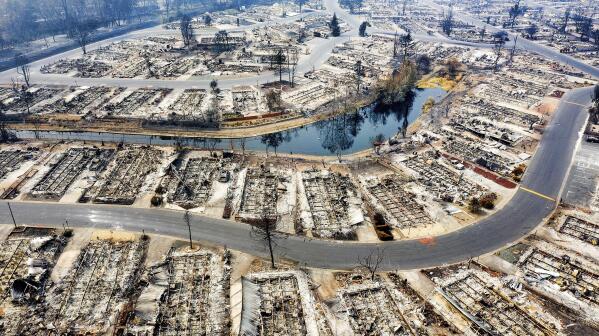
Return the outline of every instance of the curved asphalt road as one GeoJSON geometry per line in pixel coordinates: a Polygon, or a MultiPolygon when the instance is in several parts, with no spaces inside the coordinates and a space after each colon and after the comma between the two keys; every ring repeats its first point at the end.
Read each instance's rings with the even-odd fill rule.
{"type": "MultiPolygon", "coordinates": [[[[277,239],[278,246],[275,250],[278,257],[284,257],[311,267],[338,269],[347,269],[355,267],[359,257],[367,255],[378,248],[383,249],[385,256],[383,270],[423,268],[458,262],[493,251],[520,239],[529,233],[551,213],[557,203],[546,198],[558,198],[572,161],[574,151],[587,119],[586,106],[590,102],[591,88],[573,90],[564,96],[550,125],[547,129],[527,171],[522,184],[526,189],[545,195],[541,196],[521,188],[506,206],[493,215],[477,223],[454,232],[429,239],[370,243],[345,242],[321,240],[292,236],[277,239]]],[[[156,209],[139,209],[121,206],[88,205],[24,202],[12,202],[11,206],[18,224],[50,226],[61,226],[67,218],[70,226],[134,231],[166,235],[186,239],[188,233],[180,211],[156,209]]],[[[192,232],[194,240],[228,247],[255,255],[266,256],[266,246],[251,238],[248,225],[225,220],[193,215],[192,232]]],[[[0,223],[12,223],[6,202],[0,202],[0,223]]]]}

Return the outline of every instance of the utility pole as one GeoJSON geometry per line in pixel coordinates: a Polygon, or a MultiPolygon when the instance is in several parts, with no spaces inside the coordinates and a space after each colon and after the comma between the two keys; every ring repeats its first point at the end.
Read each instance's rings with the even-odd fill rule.
{"type": "Polygon", "coordinates": [[[9,202],[7,202],[7,203],[12,220],[15,228],[17,227],[17,226],[13,212],[9,202]]]}

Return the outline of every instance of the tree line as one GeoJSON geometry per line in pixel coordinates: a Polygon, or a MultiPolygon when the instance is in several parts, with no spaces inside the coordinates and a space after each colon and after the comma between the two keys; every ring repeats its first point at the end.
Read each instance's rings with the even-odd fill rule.
{"type": "MultiPolygon", "coordinates": [[[[210,9],[223,8],[233,3],[204,0],[0,0],[0,45],[0,50],[15,47],[36,40],[44,39],[48,45],[50,39],[55,40],[56,36],[65,34],[70,38],[78,42],[83,49],[89,40],[89,36],[99,28],[117,27],[137,21],[141,22],[161,17],[166,21],[170,21],[200,6],[210,9]]],[[[237,2],[246,6],[249,0],[237,2]]]]}

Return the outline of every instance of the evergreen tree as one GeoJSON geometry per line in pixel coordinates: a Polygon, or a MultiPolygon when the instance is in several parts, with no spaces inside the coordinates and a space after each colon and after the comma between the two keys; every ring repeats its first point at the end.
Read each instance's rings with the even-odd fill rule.
{"type": "Polygon", "coordinates": [[[337,37],[340,36],[341,32],[337,16],[334,14],[330,24],[331,34],[333,37],[337,37]]]}
{"type": "Polygon", "coordinates": [[[359,36],[364,37],[366,36],[366,31],[367,27],[371,27],[370,23],[365,21],[364,22],[363,21],[359,27],[359,36]]]}

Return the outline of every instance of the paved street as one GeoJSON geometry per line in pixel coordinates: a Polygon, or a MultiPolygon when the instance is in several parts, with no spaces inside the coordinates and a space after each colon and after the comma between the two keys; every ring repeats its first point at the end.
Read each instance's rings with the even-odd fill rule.
{"type": "MultiPolygon", "coordinates": [[[[522,187],[506,206],[495,214],[475,224],[451,233],[428,239],[373,243],[338,242],[291,236],[277,241],[276,254],[308,266],[337,269],[344,269],[356,266],[358,258],[366,255],[375,249],[383,249],[385,254],[384,270],[421,268],[457,262],[493,251],[520,239],[533,230],[550,214],[556,203],[549,199],[557,199],[567,175],[587,116],[586,106],[590,101],[590,88],[571,91],[564,96],[525,174],[522,187]]],[[[184,225],[181,212],[159,209],[142,209],[116,206],[14,202],[12,205],[18,224],[61,226],[67,218],[72,226],[126,230],[161,234],[182,238],[187,238],[187,229],[184,225]]],[[[249,226],[240,223],[194,215],[192,231],[194,239],[228,247],[252,254],[266,256],[265,246],[249,237],[249,226]]],[[[335,45],[356,34],[356,27],[362,20],[342,11],[335,0],[325,0],[328,12],[336,12],[343,19],[350,23],[354,29],[338,38],[318,41],[318,45],[298,69],[300,73],[316,67],[325,61],[335,45]]],[[[89,83],[77,78],[78,85],[99,83],[126,86],[142,86],[205,87],[209,81],[165,81],[143,80],[99,79],[89,83]]],[[[572,65],[599,78],[599,70],[567,56],[525,40],[520,43],[520,47],[572,65]]],[[[267,79],[271,74],[237,80],[221,81],[221,87],[246,84],[267,79]]],[[[0,202],[0,223],[12,223],[6,204],[0,202]]],[[[10,73],[2,73],[0,81],[5,81],[10,78],[10,73]]],[[[485,24],[463,15],[470,23],[485,24]]],[[[74,79],[63,77],[64,83],[73,84],[74,79]]],[[[43,81],[39,76],[35,76],[37,82],[43,81]]]]}
{"type": "MultiPolygon", "coordinates": [[[[384,270],[423,268],[458,262],[490,252],[510,244],[528,234],[550,214],[556,204],[545,197],[558,198],[586,119],[586,106],[590,101],[590,88],[571,91],[564,96],[552,122],[546,131],[539,148],[525,174],[522,186],[529,190],[546,195],[542,197],[521,188],[504,208],[488,218],[458,231],[429,239],[371,243],[331,241],[292,236],[277,240],[276,254],[308,266],[335,269],[346,269],[355,267],[359,257],[367,255],[378,248],[385,252],[384,270]]],[[[183,212],[159,209],[143,209],[119,206],[12,202],[17,224],[35,224],[61,227],[66,218],[72,226],[134,231],[161,234],[186,239],[187,229],[183,221],[183,212]]],[[[252,254],[266,256],[266,249],[264,245],[252,239],[247,225],[230,221],[193,215],[193,238],[200,241],[224,246],[252,254]]],[[[7,205],[3,201],[0,205],[0,223],[12,223],[7,205]]]]}

